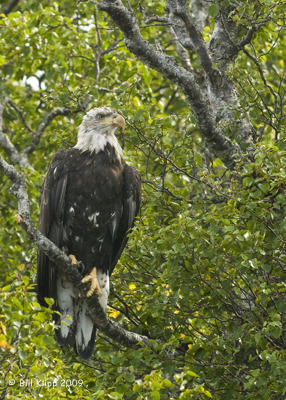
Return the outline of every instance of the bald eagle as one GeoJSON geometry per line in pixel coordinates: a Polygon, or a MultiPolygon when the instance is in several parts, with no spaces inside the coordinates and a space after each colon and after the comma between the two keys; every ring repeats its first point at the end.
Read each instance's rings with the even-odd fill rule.
{"type": "MultiPolygon", "coordinates": [[[[72,148],[58,151],[51,162],[43,187],[40,212],[39,228],[42,233],[68,254],[73,263],[84,266],[82,282],[88,285],[88,297],[96,293],[102,308],[106,310],[109,292],[109,279],[127,242],[127,234],[132,227],[140,206],[140,177],[138,171],[124,162],[120,145],[115,135],[116,129],[125,127],[125,120],[120,114],[107,107],[93,108],[86,114],[79,128],[77,144],[72,148]]],[[[67,276],[60,273],[57,268],[42,251],[38,251],[37,290],[38,300],[41,305],[46,305],[45,298],[53,298],[55,311],[54,318],[57,325],[56,338],[61,345],[73,345],[76,353],[83,358],[89,358],[93,351],[96,335],[96,327],[90,318],[86,298],[74,286],[67,276]]]]}

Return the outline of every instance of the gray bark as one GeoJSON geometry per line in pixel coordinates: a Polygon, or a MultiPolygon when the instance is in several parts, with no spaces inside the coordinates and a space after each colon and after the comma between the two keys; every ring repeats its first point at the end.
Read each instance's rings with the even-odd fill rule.
{"type": "Polygon", "coordinates": [[[208,23],[208,9],[210,5],[209,1],[207,0],[192,0],[191,4],[192,6],[193,15],[196,19],[196,23],[199,30],[202,31],[204,28],[208,23]]]}
{"type": "Polygon", "coordinates": [[[235,121],[234,110],[238,103],[238,98],[234,84],[225,73],[227,67],[231,61],[243,47],[247,43],[251,40],[254,30],[252,26],[245,38],[235,43],[235,40],[238,30],[234,23],[228,18],[228,10],[221,10],[211,38],[210,45],[204,40],[201,31],[208,21],[207,10],[210,4],[203,0],[193,0],[191,11],[186,0],[166,0],[166,17],[154,16],[148,21],[159,21],[165,25],[170,34],[183,65],[180,65],[174,58],[167,55],[162,51],[159,44],[155,47],[142,37],[138,21],[134,12],[130,7],[126,8],[121,0],[97,2],[91,0],[99,9],[108,13],[108,14],[123,33],[126,47],[144,63],[157,71],[177,85],[186,96],[191,110],[196,118],[198,128],[201,132],[211,153],[215,156],[220,157],[227,167],[233,168],[236,161],[247,148],[250,160],[253,149],[253,128],[245,115],[235,121]],[[188,53],[195,52],[199,57],[204,73],[198,75],[196,69],[192,70],[188,53]],[[228,136],[230,130],[236,142],[232,142],[228,136]]]}
{"type": "MultiPolygon", "coordinates": [[[[220,157],[229,168],[233,168],[235,161],[241,154],[241,150],[238,144],[234,143],[225,135],[218,125],[210,103],[207,96],[198,84],[193,73],[179,65],[174,58],[169,56],[158,50],[144,39],[140,32],[138,21],[133,11],[126,8],[120,0],[115,1],[94,2],[100,10],[106,11],[118,26],[124,35],[126,47],[133,53],[144,63],[159,72],[181,88],[188,100],[190,107],[196,118],[198,127],[205,138],[207,144],[211,150],[216,156],[220,157]]],[[[186,25],[184,32],[191,28],[196,34],[195,38],[192,38],[195,43],[194,45],[204,63],[204,67],[208,74],[208,78],[212,79],[213,70],[201,36],[195,27],[191,26],[183,19],[186,25]]],[[[167,6],[168,14],[181,18],[182,7],[175,7],[174,1],[168,1],[167,6]]],[[[183,47],[185,42],[180,39],[179,35],[182,35],[182,30],[178,29],[174,22],[172,27],[175,31],[183,47]]],[[[172,24],[172,20],[168,21],[172,24]]]]}

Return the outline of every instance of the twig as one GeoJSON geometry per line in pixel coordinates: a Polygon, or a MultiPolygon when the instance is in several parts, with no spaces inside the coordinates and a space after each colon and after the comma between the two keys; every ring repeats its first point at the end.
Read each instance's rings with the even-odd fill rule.
{"type": "Polygon", "coordinates": [[[257,67],[259,73],[265,87],[269,90],[272,95],[274,99],[275,105],[275,110],[277,107],[277,95],[273,88],[269,85],[265,77],[261,66],[256,58],[249,53],[249,51],[244,48],[243,47],[243,52],[254,62],[257,67]]]}
{"type": "Polygon", "coordinates": [[[31,145],[30,145],[24,150],[24,154],[27,155],[31,154],[36,148],[45,130],[56,117],[60,115],[64,116],[76,113],[85,110],[91,100],[91,96],[87,95],[85,99],[79,106],[74,109],[70,107],[66,107],[58,108],[48,113],[46,113],[35,134],[31,145]]]}
{"type": "Polygon", "coordinates": [[[102,50],[102,41],[100,29],[98,25],[97,18],[96,10],[94,10],[94,14],[93,14],[96,32],[97,40],[97,46],[91,45],[92,48],[94,52],[95,57],[93,61],[94,64],[95,76],[96,87],[98,88],[98,84],[100,76],[101,71],[100,66],[100,61],[103,56],[108,54],[112,52],[120,42],[123,39],[118,39],[118,35],[116,31],[115,32],[116,39],[110,44],[106,50],[102,50]]]}
{"type": "MultiPolygon", "coordinates": [[[[183,197],[179,196],[177,196],[168,189],[163,185],[159,185],[153,181],[147,180],[142,180],[142,183],[150,186],[155,188],[156,190],[156,191],[168,194],[170,196],[174,199],[178,201],[183,201],[184,199],[183,197]]],[[[189,202],[188,200],[187,202],[189,202]]]]}
{"type": "MultiPolygon", "coordinates": [[[[152,149],[151,152],[153,152],[165,161],[166,161],[176,170],[181,174],[185,175],[191,180],[193,180],[209,188],[216,195],[216,199],[221,203],[221,199],[229,200],[229,196],[222,192],[205,181],[189,173],[189,172],[175,164],[173,160],[161,150],[156,149],[156,148],[144,135],[137,126],[128,121],[127,120],[127,124],[137,133],[139,137],[142,137],[142,140],[152,149]]],[[[167,193],[174,197],[180,201],[184,198],[178,197],[169,191],[161,189],[166,189],[153,182],[148,180],[148,176],[146,173],[146,179],[142,182],[152,186],[156,187],[159,191],[167,193]]]]}
{"type": "Polygon", "coordinates": [[[24,126],[29,132],[34,134],[34,132],[28,125],[22,111],[18,108],[18,107],[12,100],[8,100],[8,104],[10,104],[12,108],[16,109],[15,110],[18,114],[24,126]]]}
{"type": "Polygon", "coordinates": [[[95,75],[95,79],[96,85],[98,84],[100,73],[100,61],[102,54],[102,42],[100,30],[99,31],[98,26],[97,19],[96,10],[94,10],[94,15],[93,13],[97,37],[97,41],[98,43],[96,51],[94,46],[93,49],[95,54],[94,65],[95,75]]]}
{"type": "Polygon", "coordinates": [[[183,67],[187,70],[192,71],[192,68],[190,59],[188,51],[186,49],[181,42],[181,41],[178,36],[175,29],[171,25],[170,30],[171,36],[173,40],[177,53],[182,61],[182,63],[183,67]]]}

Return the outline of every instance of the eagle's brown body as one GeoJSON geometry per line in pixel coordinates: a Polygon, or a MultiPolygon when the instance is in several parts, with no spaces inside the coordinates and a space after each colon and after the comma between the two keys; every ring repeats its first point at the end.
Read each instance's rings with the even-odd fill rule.
{"type": "MultiPolygon", "coordinates": [[[[85,151],[75,148],[59,151],[52,160],[44,185],[42,197],[40,219],[40,228],[41,232],[67,253],[73,255],[84,264],[85,268],[83,275],[87,275],[96,266],[101,292],[99,298],[103,308],[106,308],[109,289],[109,278],[127,242],[127,233],[132,226],[140,205],[140,178],[138,172],[133,167],[127,166],[123,159],[108,140],[99,151],[85,151]]],[[[86,358],[91,355],[94,344],[96,329],[88,315],[87,304],[66,277],[60,275],[55,267],[44,254],[40,251],[38,255],[38,265],[37,286],[39,303],[45,305],[44,297],[51,297],[55,299],[55,309],[63,314],[61,318],[55,314],[55,320],[61,326],[57,331],[57,339],[62,344],[74,344],[78,354],[86,358]]]]}

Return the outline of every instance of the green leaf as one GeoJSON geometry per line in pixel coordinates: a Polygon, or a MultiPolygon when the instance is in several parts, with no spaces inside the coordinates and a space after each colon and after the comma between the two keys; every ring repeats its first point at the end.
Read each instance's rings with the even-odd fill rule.
{"type": "Polygon", "coordinates": [[[46,297],[44,298],[46,303],[50,306],[52,306],[54,303],[55,302],[53,298],[48,298],[46,297]]]}
{"type": "Polygon", "coordinates": [[[158,391],[152,391],[151,394],[151,399],[156,400],[160,400],[160,392],[158,391]]]}
{"type": "Polygon", "coordinates": [[[208,9],[208,13],[211,17],[215,18],[218,15],[219,11],[219,6],[218,4],[215,4],[211,5],[208,9]]]}

